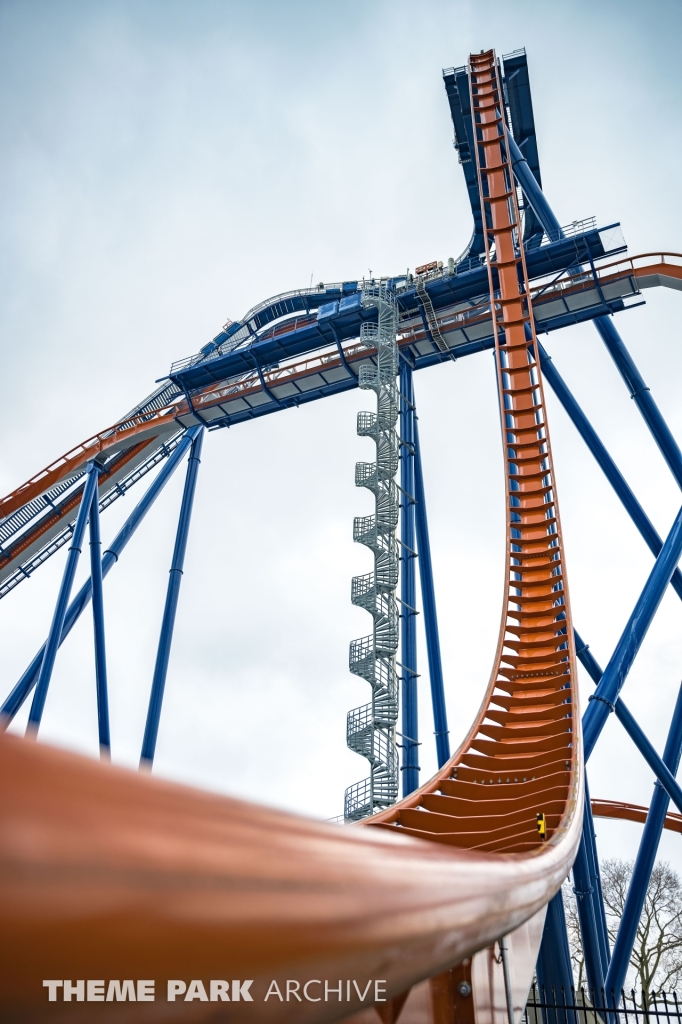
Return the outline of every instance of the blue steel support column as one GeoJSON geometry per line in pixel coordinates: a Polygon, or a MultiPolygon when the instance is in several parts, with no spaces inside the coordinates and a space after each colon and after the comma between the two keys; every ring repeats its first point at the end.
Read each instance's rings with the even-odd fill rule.
{"type": "MultiPolygon", "coordinates": [[[[600,989],[605,983],[605,977],[610,961],[609,941],[606,921],[593,818],[587,781],[583,824],[578,865],[578,878],[574,867],[575,891],[581,890],[585,917],[584,923],[581,914],[581,905],[578,901],[581,930],[581,935],[590,928],[593,919],[595,930],[593,941],[599,952],[599,965],[593,961],[588,967],[588,975],[590,987],[595,988],[598,995],[600,989]],[[592,908],[589,914],[586,905],[589,899],[592,908]]],[[[574,629],[574,636],[577,656],[597,685],[602,675],[601,669],[578,632],[574,629]]],[[[582,939],[584,947],[591,940],[582,939]]]]}
{"type": "MultiPolygon", "coordinates": [[[[560,890],[547,905],[547,911],[536,968],[541,1002],[555,1002],[560,1004],[563,992],[566,997],[566,1002],[570,1002],[573,979],[570,949],[568,939],[562,891],[560,890]]],[[[550,1015],[547,1010],[543,1010],[543,1020],[548,1024],[573,1024],[575,1016],[574,1011],[556,1011],[550,1015]]]]}
{"type": "MultiPolygon", "coordinates": [[[[663,545],[663,541],[615,464],[581,408],[541,343],[538,342],[543,377],[549,384],[598,463],[643,538],[654,555],[658,555],[663,545]]],[[[671,584],[680,598],[682,598],[682,574],[677,567],[672,577],[671,584]]]]}
{"type": "MultiPolygon", "coordinates": [[[[186,453],[199,427],[192,427],[187,432],[134,509],[110,546],[105,552],[102,561],[102,576],[106,577],[165,485],[186,453]]],[[[28,697],[36,682],[43,659],[46,647],[46,642],[38,652],[0,708],[0,730],[7,727],[28,697]]],[[[90,577],[83,585],[77,595],[71,603],[66,614],[59,643],[63,643],[92,597],[92,581],[90,577]]]]}
{"type": "Polygon", "coordinates": [[[403,797],[419,787],[418,745],[417,654],[416,650],[415,501],[414,447],[414,410],[412,369],[405,359],[401,357],[399,378],[400,390],[400,446],[401,510],[401,632],[402,759],[403,797]]]}
{"type": "Polygon", "coordinates": [[[554,241],[564,237],[563,231],[531,169],[512,136],[508,136],[511,161],[514,174],[527,199],[537,216],[549,238],[554,241]]]}
{"type": "MultiPolygon", "coordinates": [[[[599,984],[596,990],[598,995],[605,978],[610,958],[608,933],[607,929],[593,818],[588,785],[586,780],[586,796],[580,849],[584,849],[584,863],[587,867],[590,879],[580,878],[581,891],[589,890],[589,898],[592,904],[592,917],[595,923],[597,944],[600,955],[600,964],[598,972],[594,963],[591,969],[592,975],[596,975],[599,984]]],[[[575,629],[574,636],[577,656],[597,685],[602,677],[602,670],[590,652],[588,646],[575,629]]],[[[586,919],[584,927],[581,917],[581,936],[584,928],[590,928],[590,921],[586,919]]],[[[579,882],[576,878],[574,866],[574,881],[577,890],[579,882]]],[[[595,986],[590,982],[591,987],[595,986]]]]}
{"type": "Polygon", "coordinates": [[[594,845],[594,828],[588,789],[586,782],[583,830],[577,856],[573,866],[574,891],[576,898],[588,985],[598,998],[603,986],[608,964],[608,944],[605,940],[605,921],[596,853],[594,845]]]}
{"type": "Polygon", "coordinates": [[[589,646],[574,627],[574,638],[576,651],[576,655],[596,685],[600,682],[603,671],[590,651],[589,646]]]}
{"type": "Polygon", "coordinates": [[[99,741],[101,758],[110,757],[110,735],[108,701],[103,595],[103,582],[99,509],[99,495],[97,487],[93,493],[90,511],[90,552],[93,618],[99,741]]]}
{"type": "Polygon", "coordinates": [[[154,758],[176,614],[183,568],[203,439],[203,428],[193,439],[189,459],[170,573],[150,699],[141,755],[140,767],[151,768],[154,758]]]}
{"type": "Polygon", "coordinates": [[[610,713],[613,709],[631,666],[651,623],[682,552],[682,512],[681,508],[611,658],[583,717],[584,749],[586,762],[589,757],[610,713]]]}
{"type": "Polygon", "coordinates": [[[682,453],[649,390],[630,355],[611,318],[607,316],[594,318],[594,324],[623,379],[630,393],[655,440],[679,487],[682,488],[682,453]]]}
{"type": "Polygon", "coordinates": [[[95,462],[89,462],[87,475],[72,539],[68,551],[66,564],[42,661],[27,727],[27,735],[37,735],[40,724],[63,627],[72,586],[81,551],[83,539],[93,496],[96,492],[99,473],[99,468],[95,462]]]}
{"type": "MultiPolygon", "coordinates": [[[[590,813],[590,822],[584,824],[577,856],[573,866],[573,889],[576,899],[588,986],[597,998],[604,986],[605,975],[608,965],[603,961],[599,922],[601,909],[595,890],[588,851],[589,838],[594,835],[592,821],[590,813]]],[[[590,805],[586,796],[586,807],[590,805]]]]}
{"type": "MultiPolygon", "coordinates": [[[[615,703],[614,713],[657,778],[659,784],[682,814],[682,789],[663,760],[657,753],[620,696],[615,703]]],[[[576,631],[574,630],[577,656],[595,682],[599,683],[603,672],[576,631]]]]}
{"type": "MultiPolygon", "coordinates": [[[[641,840],[613,952],[611,963],[606,980],[606,992],[619,994],[623,988],[651,874],[655,861],[669,803],[669,797],[660,784],[656,782],[641,840]]],[[[682,685],[679,691],[662,760],[674,776],[677,772],[682,752],[682,685]]]]}
{"type": "Polygon", "coordinates": [[[414,470],[415,482],[417,547],[423,611],[434,721],[438,766],[442,767],[450,758],[449,734],[445,701],[443,676],[429,536],[418,425],[416,410],[413,418],[414,432],[414,470]]]}

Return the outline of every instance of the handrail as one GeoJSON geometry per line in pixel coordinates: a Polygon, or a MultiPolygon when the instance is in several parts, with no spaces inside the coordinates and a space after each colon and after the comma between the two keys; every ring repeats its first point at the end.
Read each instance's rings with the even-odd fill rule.
{"type": "MultiPolygon", "coordinates": [[[[602,264],[596,268],[596,273],[599,278],[606,277],[610,278],[619,276],[626,271],[635,274],[652,266],[663,265],[667,267],[682,269],[682,254],[671,252],[659,252],[657,253],[646,253],[635,256],[628,256],[606,264],[602,264]],[[649,261],[644,263],[640,261],[649,261]]],[[[582,275],[587,280],[591,279],[593,274],[588,270],[583,270],[572,276],[577,278],[582,275]]]]}

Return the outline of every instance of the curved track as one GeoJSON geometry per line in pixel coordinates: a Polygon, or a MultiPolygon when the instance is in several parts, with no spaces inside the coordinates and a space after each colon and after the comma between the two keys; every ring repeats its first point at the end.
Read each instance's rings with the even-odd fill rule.
{"type": "MultiPolygon", "coordinates": [[[[432,780],[398,804],[354,827],[342,829],[158,781],[6,735],[0,739],[2,822],[0,928],[11,939],[3,955],[4,1021],[99,1019],[93,1008],[47,1004],[41,981],[46,978],[155,978],[156,1003],[107,1004],[103,1020],[325,1021],[353,1017],[357,1021],[454,1021],[502,1022],[520,1014],[530,984],[546,907],[573,864],[581,834],[584,786],[574,643],[556,485],[536,333],[543,306],[563,302],[567,316],[573,299],[599,289],[621,297],[660,283],[682,288],[682,266],[673,253],[610,264],[588,274],[574,268],[558,283],[531,284],[522,237],[497,60],[492,51],[471,57],[469,84],[490,301],[447,302],[419,317],[405,313],[399,326],[399,345],[430,345],[428,359],[450,358],[450,337],[483,324],[482,334],[461,344],[495,347],[508,510],[505,589],[498,645],[485,699],[463,745],[432,780]],[[250,978],[254,1003],[164,1002],[167,978],[209,978],[250,978]],[[335,987],[332,998],[285,1000],[288,981],[324,994],[324,978],[335,987]],[[491,947],[504,938],[512,956],[511,975],[504,978],[505,956],[491,947]]],[[[295,292],[250,311],[244,322],[257,323],[260,344],[278,346],[279,358],[237,365],[240,325],[232,326],[121,422],[87,440],[0,501],[1,527],[16,525],[14,545],[4,548],[0,582],[56,539],[80,500],[83,467],[96,456],[102,461],[101,502],[130,474],[142,474],[171,452],[187,426],[256,394],[282,408],[278,387],[317,378],[328,388],[357,386],[357,368],[373,354],[355,341],[363,309],[341,284],[329,318],[356,317],[347,340],[338,333],[315,351],[281,347],[325,320],[323,302],[311,313],[312,293],[295,292]],[[218,364],[233,359],[234,374],[218,378],[218,364]]],[[[389,280],[405,305],[411,283],[389,280]]],[[[12,716],[31,690],[28,683],[11,707],[12,716]]],[[[638,807],[612,814],[640,821],[638,807]]]]}

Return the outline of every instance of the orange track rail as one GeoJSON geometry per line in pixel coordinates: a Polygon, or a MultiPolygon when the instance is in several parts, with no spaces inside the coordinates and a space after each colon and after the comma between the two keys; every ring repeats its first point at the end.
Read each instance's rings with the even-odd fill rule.
{"type": "MultiPolygon", "coordinates": [[[[496,349],[508,506],[504,607],[493,671],[483,704],[462,747],[432,781],[389,810],[356,827],[342,829],[170,784],[5,735],[0,737],[0,918],[3,1021],[98,1020],[97,1007],[47,1003],[42,978],[155,978],[160,1000],[165,1000],[165,978],[252,978],[258,1003],[229,1003],[230,1021],[333,1021],[362,1008],[357,998],[290,1004],[263,997],[271,979],[285,989],[286,979],[358,980],[383,979],[388,1000],[378,1009],[384,1024],[397,1020],[407,989],[433,975],[429,1021],[473,1020],[482,996],[456,1006],[453,964],[472,972],[470,957],[536,916],[559,888],[573,862],[582,826],[583,778],[574,650],[559,514],[527,274],[519,234],[519,215],[507,151],[503,104],[495,54],[471,56],[470,76],[484,221],[488,226],[489,281],[498,337],[496,349]]],[[[219,1006],[194,1003],[106,1004],[106,1021],[207,1020],[219,1006]]],[[[537,928],[521,976],[521,1000],[530,981],[539,935],[537,928]]],[[[109,431],[85,446],[93,454],[109,441],[109,431]]],[[[400,1024],[414,1024],[409,997],[400,1024]]]]}
{"type": "MultiPolygon", "coordinates": [[[[608,800],[592,799],[591,804],[593,816],[598,817],[631,821],[644,824],[648,814],[648,808],[640,805],[608,800]]],[[[671,831],[682,833],[682,815],[674,813],[667,813],[665,819],[664,828],[671,831]]]]}

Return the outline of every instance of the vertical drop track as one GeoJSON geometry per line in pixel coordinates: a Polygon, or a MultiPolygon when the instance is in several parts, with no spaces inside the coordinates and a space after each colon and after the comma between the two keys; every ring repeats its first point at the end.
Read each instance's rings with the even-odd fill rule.
{"type": "Polygon", "coordinates": [[[571,826],[574,848],[582,803],[574,644],[551,450],[518,208],[511,165],[500,76],[494,50],[470,57],[469,74],[475,145],[487,255],[492,314],[496,327],[496,356],[505,465],[507,516],[506,594],[495,664],[483,706],[462,747],[432,781],[390,810],[370,819],[372,824],[465,848],[506,853],[524,853],[561,843],[571,826]]]}

